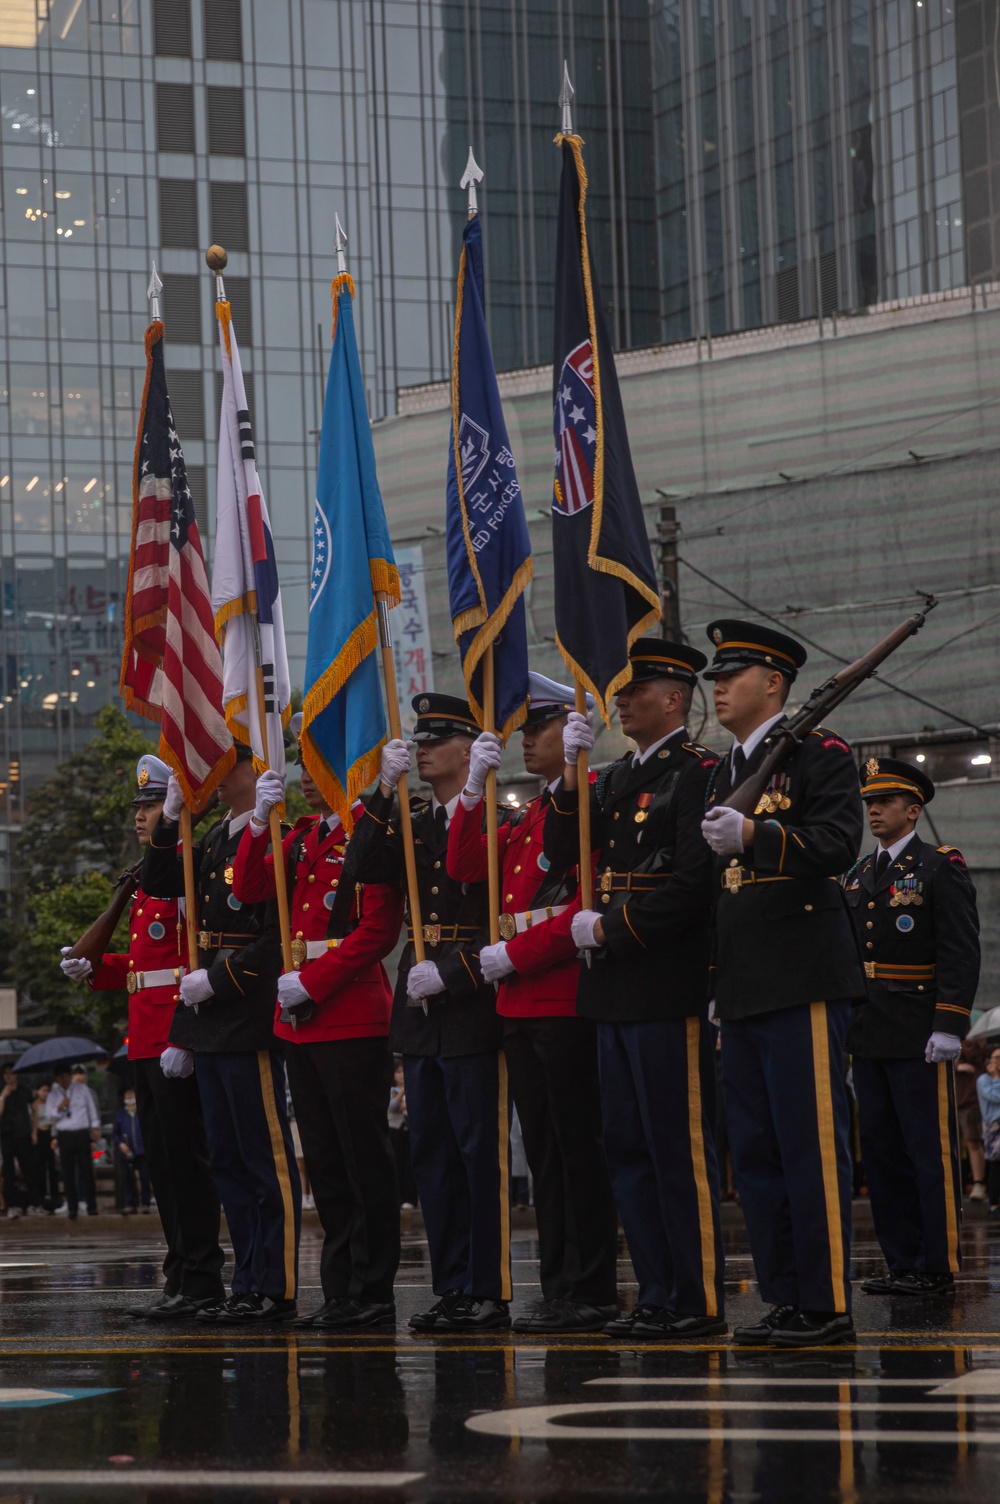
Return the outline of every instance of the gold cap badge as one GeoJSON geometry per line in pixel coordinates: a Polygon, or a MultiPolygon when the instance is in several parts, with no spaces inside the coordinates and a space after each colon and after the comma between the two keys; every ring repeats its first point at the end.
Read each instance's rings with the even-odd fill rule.
{"type": "Polygon", "coordinates": [[[720,645],[723,639],[723,635],[720,629],[716,628],[712,634],[712,638],[716,645],[720,645]]]}
{"type": "Polygon", "coordinates": [[[878,775],[880,770],[879,766],[879,762],[877,758],[873,757],[866,762],[866,774],[870,779],[878,775]]]}
{"type": "Polygon", "coordinates": [[[429,700],[425,697],[418,702],[418,709],[420,713],[426,712],[429,708],[429,700]]]}
{"type": "Polygon", "coordinates": [[[139,771],[137,778],[137,783],[140,788],[144,787],[148,784],[150,776],[147,764],[143,763],[139,771]]]}

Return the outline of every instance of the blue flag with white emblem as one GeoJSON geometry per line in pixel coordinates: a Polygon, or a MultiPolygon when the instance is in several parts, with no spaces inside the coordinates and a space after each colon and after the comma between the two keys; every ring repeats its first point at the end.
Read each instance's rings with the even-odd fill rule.
{"type": "Polygon", "coordinates": [[[489,646],[494,648],[495,726],[504,741],[523,721],[527,711],[528,663],[524,592],[532,573],[530,543],[520,487],[509,442],[485,323],[482,239],[479,217],[474,213],[466,223],[458,280],[452,384],[452,428],[447,477],[446,524],[450,606],[456,640],[459,645],[469,702],[480,725],[484,725],[483,660],[489,646]]]}
{"type": "Polygon", "coordinates": [[[400,604],[400,588],[379,486],[353,318],[354,281],[344,272],[334,280],[334,334],[320,441],[301,744],[304,766],[349,835],[353,828],[351,805],[378,774],[386,724],[377,659],[378,633],[374,592],[383,592],[390,607],[400,604]]]}
{"type": "Polygon", "coordinates": [[[587,179],[578,135],[559,135],[563,158],[559,206],[555,297],[553,547],[554,594],[557,644],[574,677],[593,694],[606,722],[612,697],[631,677],[629,646],[659,621],[661,610],[653,562],[632,461],[612,349],[588,243],[585,210],[587,179]]]}

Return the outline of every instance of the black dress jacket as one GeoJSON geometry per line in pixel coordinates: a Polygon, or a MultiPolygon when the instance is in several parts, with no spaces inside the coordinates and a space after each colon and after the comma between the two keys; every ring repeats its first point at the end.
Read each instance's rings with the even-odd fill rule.
{"type": "Polygon", "coordinates": [[[980,975],[980,950],[976,892],[961,854],[955,847],[934,847],[915,834],[876,882],[874,853],[864,856],[844,878],[845,893],[865,962],[868,999],[854,1011],[849,1039],[850,1051],[863,1058],[923,1058],[929,1035],[936,1030],[964,1038],[968,1030],[980,975]]]}
{"type": "MultiPolygon", "coordinates": [[[[758,804],[753,845],[736,857],[715,857],[715,1001],[719,1020],[738,1019],[812,1002],[865,997],[865,978],[839,875],[855,862],[864,826],[856,763],[846,742],[822,726],[803,739],[758,804]]],[[[724,805],[734,788],[731,756],[719,763],[709,787],[707,806],[724,805]]],[[[754,772],[771,749],[777,724],[750,755],[742,777],[754,772]]]]}
{"type": "MultiPolygon", "coordinates": [[[[709,777],[718,763],[717,754],[690,741],[682,728],[638,767],[630,756],[606,768],[590,791],[592,847],[597,856],[593,907],[600,913],[607,944],[591,952],[590,964],[580,967],[576,1013],[602,1021],[621,1022],[683,1018],[707,1010],[713,871],[712,855],[700,832],[709,777]]],[[[561,783],[553,793],[544,828],[544,853],[553,866],[578,862],[578,791],[567,791],[561,783]]]]}
{"type": "MultiPolygon", "coordinates": [[[[171,1044],[193,1050],[216,1053],[272,1049],[277,1044],[273,1032],[277,983],[282,967],[276,903],[241,904],[233,895],[232,871],[243,829],[231,834],[228,820],[222,820],[195,842],[193,855],[198,908],[199,964],[207,970],[214,996],[193,1009],[179,1001],[169,1036],[171,1044]]],[[[183,867],[178,842],[178,826],[160,819],[144,855],[141,883],[146,891],[171,896],[184,895],[183,867]]]]}
{"type": "MultiPolygon", "coordinates": [[[[431,802],[412,797],[410,803],[426,960],[435,962],[447,990],[426,999],[427,1009],[407,997],[407,976],[415,961],[412,931],[401,955],[394,996],[390,1035],[391,1049],[402,1054],[447,1058],[499,1050],[503,1029],[496,1011],[496,989],[484,982],[478,960],[480,948],[489,941],[487,884],[462,884],[449,877],[446,866],[448,839],[444,820],[437,820],[431,802]]],[[[402,838],[393,815],[395,799],[377,790],[366,802],[366,812],[358,821],[345,858],[344,881],[396,884],[406,893],[406,878],[402,838]]]]}

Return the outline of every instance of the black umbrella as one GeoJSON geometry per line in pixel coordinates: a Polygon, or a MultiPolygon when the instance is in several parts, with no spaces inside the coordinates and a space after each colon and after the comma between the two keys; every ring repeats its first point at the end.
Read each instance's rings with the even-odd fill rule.
{"type": "Polygon", "coordinates": [[[40,1070],[47,1067],[51,1069],[58,1064],[68,1065],[97,1057],[106,1053],[102,1046],[85,1037],[59,1036],[33,1045],[18,1060],[19,1071],[40,1070]]]}
{"type": "Polygon", "coordinates": [[[0,1060],[7,1060],[21,1055],[31,1048],[29,1041],[15,1038],[0,1039],[0,1060]]]}

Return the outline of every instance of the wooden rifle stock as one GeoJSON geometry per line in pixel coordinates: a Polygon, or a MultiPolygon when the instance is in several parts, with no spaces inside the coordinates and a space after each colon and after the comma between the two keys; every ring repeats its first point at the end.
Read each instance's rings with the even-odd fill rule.
{"type": "Polygon", "coordinates": [[[125,909],[134,896],[142,865],[141,861],[122,873],[117,882],[115,893],[109,906],[90,926],[68,952],[71,958],[87,958],[95,968],[110,945],[114,932],[125,909]]]}
{"type": "Polygon", "coordinates": [[[936,597],[927,596],[923,608],[907,619],[865,655],[841,670],[814,690],[808,700],[790,720],[774,732],[776,742],[757,770],[742,783],[726,801],[727,806],[734,809],[751,818],[772,777],[782,766],[805,737],[826,719],[829,713],[853,693],[905,641],[923,627],[927,613],[937,605],[936,597]]]}

